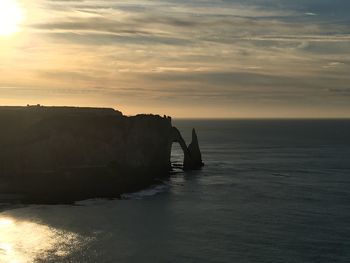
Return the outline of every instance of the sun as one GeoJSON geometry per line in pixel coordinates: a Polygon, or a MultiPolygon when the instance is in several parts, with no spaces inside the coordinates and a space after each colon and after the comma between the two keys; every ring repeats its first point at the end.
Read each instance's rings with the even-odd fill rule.
{"type": "Polygon", "coordinates": [[[9,36],[17,32],[20,28],[19,29],[20,24],[23,20],[23,14],[22,10],[20,6],[16,0],[0,0],[0,36],[9,36]]]}

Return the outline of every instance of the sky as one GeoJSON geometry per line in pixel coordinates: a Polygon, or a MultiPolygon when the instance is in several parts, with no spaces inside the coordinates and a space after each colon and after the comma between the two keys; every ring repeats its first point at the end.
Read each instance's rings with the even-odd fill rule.
{"type": "Polygon", "coordinates": [[[25,105],[30,104],[111,107],[121,110],[124,114],[151,113],[184,118],[293,118],[350,117],[350,0],[220,0],[215,1],[199,0],[108,1],[86,0],[0,0],[0,105],[25,105]],[[4,11],[9,6],[16,6],[12,11],[4,11]]]}

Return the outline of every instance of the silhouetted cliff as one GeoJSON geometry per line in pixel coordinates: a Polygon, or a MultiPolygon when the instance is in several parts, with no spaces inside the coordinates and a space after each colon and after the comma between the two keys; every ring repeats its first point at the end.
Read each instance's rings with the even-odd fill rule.
{"type": "MultiPolygon", "coordinates": [[[[140,115],[129,117],[123,116],[121,112],[111,109],[95,108],[49,107],[32,106],[28,107],[0,107],[0,180],[7,184],[6,191],[20,193],[27,202],[67,202],[94,197],[115,197],[126,192],[136,191],[153,183],[156,179],[168,176],[168,172],[171,168],[170,159],[172,142],[179,141],[180,132],[175,138],[170,117],[161,117],[157,115],[140,115]]],[[[189,161],[188,150],[185,143],[185,158],[190,165],[185,166],[189,169],[199,167],[195,160],[189,161]]],[[[198,157],[199,146],[196,155],[198,157]]]]}

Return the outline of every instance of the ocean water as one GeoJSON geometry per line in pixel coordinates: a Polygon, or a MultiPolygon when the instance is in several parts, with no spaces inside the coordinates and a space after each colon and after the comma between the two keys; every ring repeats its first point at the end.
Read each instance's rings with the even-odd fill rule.
{"type": "MultiPolygon", "coordinates": [[[[296,262],[350,262],[350,120],[175,120],[174,124],[178,127],[189,142],[192,127],[196,127],[205,165],[202,171],[182,172],[178,168],[168,181],[137,193],[124,195],[122,200],[86,200],[72,205],[33,205],[29,206],[13,205],[3,206],[0,216],[0,262],[201,262],[296,262]]],[[[175,166],[181,163],[183,157],[180,148],[174,144],[172,158],[175,166]]]]}

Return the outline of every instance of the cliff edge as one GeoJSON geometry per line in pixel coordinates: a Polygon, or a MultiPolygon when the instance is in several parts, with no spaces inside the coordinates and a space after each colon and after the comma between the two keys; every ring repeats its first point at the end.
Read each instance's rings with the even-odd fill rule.
{"type": "Polygon", "coordinates": [[[0,192],[16,193],[21,196],[22,201],[46,203],[67,203],[88,198],[101,197],[117,197],[121,194],[139,190],[152,184],[158,179],[167,177],[171,168],[170,160],[172,143],[179,142],[184,152],[184,169],[198,169],[203,165],[196,134],[194,130],[191,143],[188,148],[179,131],[172,125],[170,117],[161,117],[157,115],[140,115],[128,117],[113,109],[104,108],[47,107],[37,106],[26,107],[0,107],[0,192]]]}

